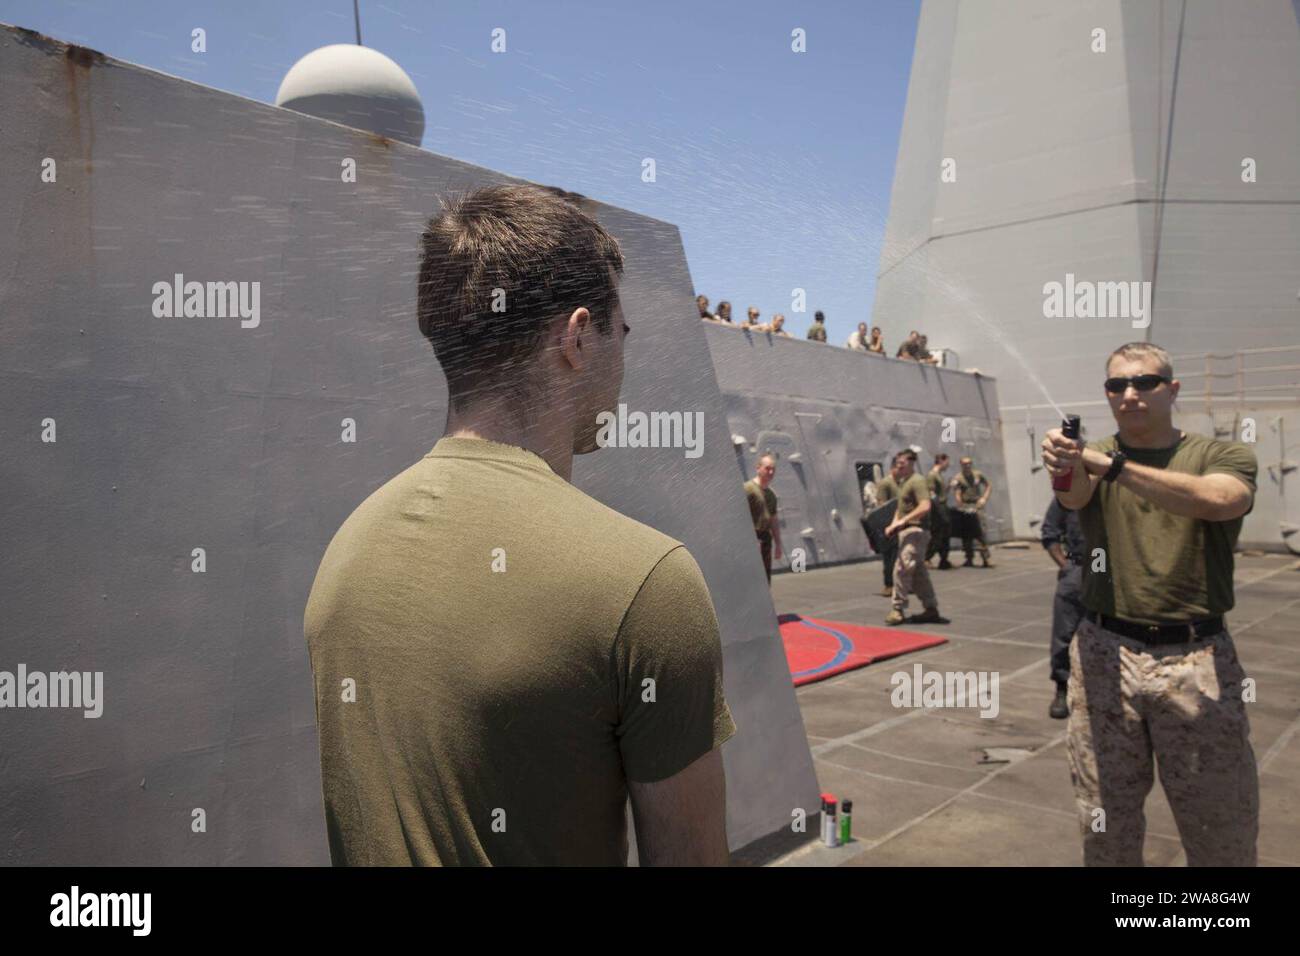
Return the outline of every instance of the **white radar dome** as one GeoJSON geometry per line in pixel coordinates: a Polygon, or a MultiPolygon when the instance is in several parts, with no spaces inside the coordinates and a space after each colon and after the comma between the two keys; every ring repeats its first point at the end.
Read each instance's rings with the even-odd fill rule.
{"type": "Polygon", "coordinates": [[[281,83],[275,101],[276,105],[418,146],[422,139],[425,123],[423,106],[415,86],[407,74],[392,59],[368,47],[350,44],[334,44],[312,51],[295,63],[281,83]]]}

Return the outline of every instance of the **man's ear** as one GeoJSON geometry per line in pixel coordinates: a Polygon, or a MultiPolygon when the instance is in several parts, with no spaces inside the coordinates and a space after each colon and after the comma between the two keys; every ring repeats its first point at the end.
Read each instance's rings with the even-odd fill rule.
{"type": "Polygon", "coordinates": [[[590,312],[586,307],[580,307],[572,312],[563,325],[560,334],[560,354],[569,365],[576,370],[582,369],[586,363],[581,341],[593,330],[590,312]]]}

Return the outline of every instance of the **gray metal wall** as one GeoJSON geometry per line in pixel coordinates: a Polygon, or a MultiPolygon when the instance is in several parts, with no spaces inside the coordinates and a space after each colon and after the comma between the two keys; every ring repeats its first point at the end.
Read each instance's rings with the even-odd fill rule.
{"type": "Polygon", "coordinates": [[[922,448],[921,467],[928,470],[936,453],[946,451],[954,461],[947,477],[957,474],[957,460],[968,453],[994,486],[984,522],[991,541],[1010,537],[1010,514],[995,382],[989,378],[802,340],[703,323],[734,442],[737,474],[752,477],[759,456],[770,450],[781,456],[772,488],[778,496],[785,549],[804,547],[808,565],[864,559],[872,554],[858,520],[862,511],[855,462],[880,462],[886,471],[894,452],[913,445],[922,448]],[[945,418],[953,421],[952,441],[945,441],[945,418]]]}
{"type": "Polygon", "coordinates": [[[954,347],[965,364],[998,377],[1016,533],[1032,533],[1049,500],[1048,482],[1033,468],[1042,432],[1060,421],[1025,368],[1041,379],[1058,405],[1082,415],[1092,436],[1116,429],[1100,387],[1105,356],[1123,342],[1148,339],[1183,357],[1209,352],[1228,356],[1211,362],[1217,397],[1206,403],[1203,358],[1176,361],[1183,428],[1209,432],[1249,416],[1257,420],[1260,493],[1242,535],[1243,545],[1265,547],[1300,546],[1300,487],[1289,473],[1300,456],[1300,92],[1300,29],[1291,0],[1256,0],[1238,5],[1206,0],[959,3],[955,0],[924,0],[874,309],[874,322],[895,329],[920,327],[934,347],[954,347]],[[1043,285],[1069,274],[1090,281],[1153,281],[1155,298],[1149,329],[1134,328],[1130,318],[1043,318],[1043,285]],[[1281,346],[1296,351],[1246,357],[1245,388],[1228,393],[1237,350],[1281,346]],[[1256,160],[1258,182],[1242,182],[1242,159],[1256,160]],[[1107,30],[1107,52],[1090,50],[1094,28],[1107,30]],[[956,160],[957,181],[940,182],[940,163],[956,160]]]}
{"type": "MultiPolygon", "coordinates": [[[[339,524],[374,489],[424,454],[440,436],[445,414],[445,383],[413,320],[417,236],[441,193],[507,180],[500,175],[373,136],[198,86],[5,27],[0,35],[0,443],[1,669],[104,671],[106,709],[99,720],[68,710],[0,710],[0,859],[10,864],[319,864],[327,861],[310,669],[302,632],[302,612],[320,557],[339,524]],[[244,330],[236,318],[154,318],[152,286],[176,273],[197,281],[261,281],[261,324],[244,330]],[[357,160],[358,183],[339,181],[344,157],[357,160]],[[57,183],[39,179],[44,157],[57,160],[57,183]],[[206,810],[207,833],[190,832],[193,808],[206,810]],[[206,549],[207,572],[191,572],[192,548],[206,549]],[[340,442],[344,418],[356,420],[356,443],[340,442]],[[57,443],[40,441],[46,418],[56,421],[57,443]]],[[[574,482],[612,507],[685,542],[704,570],[722,624],[727,694],[740,732],[726,747],[729,837],[733,849],[789,825],[792,808],[819,809],[813,768],[756,548],[678,231],[670,225],[604,205],[598,216],[621,240],[628,261],[622,299],[631,327],[623,399],[634,409],[703,411],[706,422],[705,454],[691,461],[680,449],[606,450],[578,461],[574,482]]]]}

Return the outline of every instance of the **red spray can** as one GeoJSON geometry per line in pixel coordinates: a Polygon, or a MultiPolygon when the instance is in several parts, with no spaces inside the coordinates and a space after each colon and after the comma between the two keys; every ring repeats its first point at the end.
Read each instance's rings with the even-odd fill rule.
{"type": "MultiPolygon", "coordinates": [[[[1078,440],[1081,428],[1081,417],[1077,415],[1069,415],[1062,421],[1062,432],[1065,437],[1074,440],[1078,440]]],[[[1072,485],[1073,471],[1063,475],[1053,476],[1052,481],[1052,488],[1056,491],[1069,491],[1072,485]]]]}

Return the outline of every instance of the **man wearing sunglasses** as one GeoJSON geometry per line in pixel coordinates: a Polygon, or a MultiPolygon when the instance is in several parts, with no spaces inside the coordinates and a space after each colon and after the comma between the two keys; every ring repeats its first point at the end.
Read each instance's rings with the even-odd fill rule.
{"type": "Polygon", "coordinates": [[[1183,432],[1172,424],[1172,407],[1180,389],[1166,351],[1150,343],[1129,343],[1110,355],[1104,388],[1119,429],[1117,435],[1083,446],[1052,429],[1042,443],[1044,465],[1052,475],[1072,474],[1071,488],[1055,493],[1062,507],[1078,510],[1087,545],[1083,597],[1086,612],[1070,648],[1068,752],[1083,837],[1085,865],[1143,865],[1144,807],[1156,764],[1191,867],[1255,865],[1258,828],[1258,778],[1242,691],[1245,677],[1222,616],[1233,607],[1233,550],[1245,516],[1253,505],[1257,458],[1247,446],[1183,432]]]}

